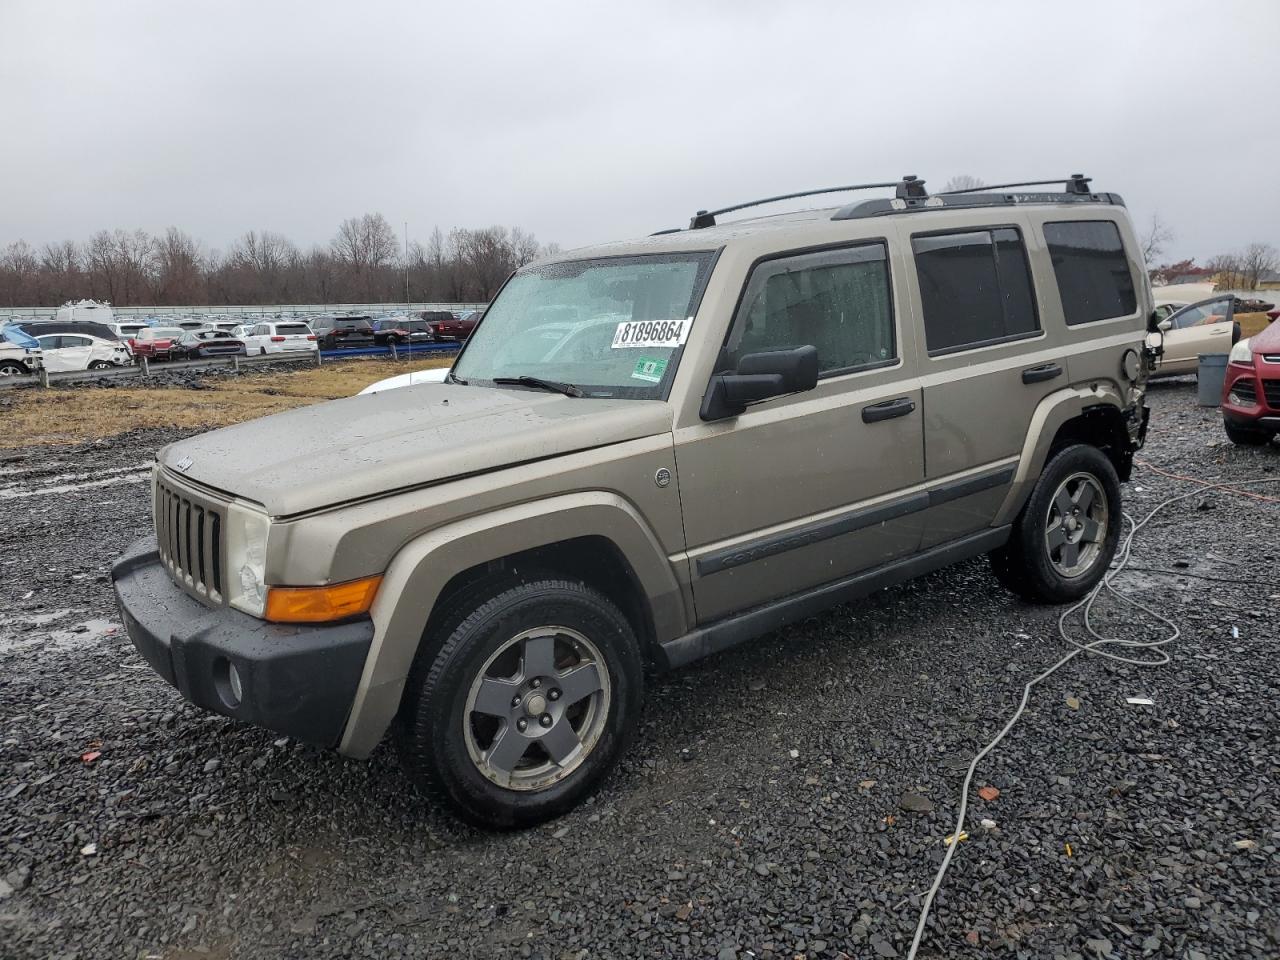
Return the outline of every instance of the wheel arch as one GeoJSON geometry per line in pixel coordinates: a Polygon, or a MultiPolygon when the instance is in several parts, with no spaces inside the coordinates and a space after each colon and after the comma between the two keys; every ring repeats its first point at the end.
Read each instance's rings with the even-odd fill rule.
{"type": "Polygon", "coordinates": [[[1072,387],[1057,391],[1044,398],[1034,412],[1020,456],[1014,481],[992,525],[1010,523],[1017,516],[1049,459],[1057,450],[1072,443],[1087,443],[1103,450],[1116,468],[1121,480],[1127,480],[1131,471],[1132,453],[1128,446],[1122,396],[1111,384],[1100,384],[1095,387],[1072,387]]]}
{"type": "Polygon", "coordinates": [[[433,620],[449,599],[487,575],[507,570],[552,571],[581,578],[619,605],[648,649],[688,629],[688,619],[681,590],[670,564],[655,535],[631,505],[615,493],[597,492],[535,501],[459,521],[421,535],[401,548],[389,565],[371,611],[376,631],[338,751],[348,756],[366,757],[382,738],[398,710],[409,671],[433,620]]]}

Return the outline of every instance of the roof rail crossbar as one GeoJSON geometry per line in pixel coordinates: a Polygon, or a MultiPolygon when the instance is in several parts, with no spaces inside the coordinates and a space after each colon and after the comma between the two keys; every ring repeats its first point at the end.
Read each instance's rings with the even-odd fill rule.
{"type": "Polygon", "coordinates": [[[700,229],[716,225],[717,216],[748,208],[791,199],[832,193],[901,186],[900,181],[892,181],[842,186],[804,191],[760,199],[730,206],[712,211],[699,210],[690,222],[689,229],[700,229]]]}
{"type": "Polygon", "coordinates": [[[1031,186],[1041,186],[1057,184],[1064,184],[1068,193],[1084,195],[1090,193],[1088,186],[1091,180],[1082,174],[1072,174],[1067,178],[988,185],[943,191],[936,195],[944,196],[993,191],[1004,189],[1031,186]]]}

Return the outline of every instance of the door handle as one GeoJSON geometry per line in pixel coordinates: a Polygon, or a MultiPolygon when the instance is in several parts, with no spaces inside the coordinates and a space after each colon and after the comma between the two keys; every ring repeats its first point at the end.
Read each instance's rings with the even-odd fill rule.
{"type": "Polygon", "coordinates": [[[904,397],[875,404],[862,408],[861,416],[864,423],[873,423],[907,415],[915,410],[915,402],[909,398],[904,397]]]}
{"type": "Polygon", "coordinates": [[[1022,370],[1021,379],[1024,384],[1030,384],[1047,381],[1060,376],[1063,372],[1061,365],[1053,362],[1022,370]]]}

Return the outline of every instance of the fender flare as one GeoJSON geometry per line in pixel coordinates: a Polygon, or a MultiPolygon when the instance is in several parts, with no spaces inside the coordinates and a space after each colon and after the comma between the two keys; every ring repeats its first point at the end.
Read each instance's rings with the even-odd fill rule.
{"type": "Polygon", "coordinates": [[[1124,408],[1124,401],[1118,389],[1111,382],[1087,386],[1073,386],[1057,391],[1043,398],[1033,414],[1019,459],[1015,476],[1008,493],[993,521],[993,527],[1012,523],[1030,494],[1044,467],[1054,438],[1064,424],[1093,408],[1109,405],[1121,413],[1124,408]]]}
{"type": "Polygon", "coordinates": [[[533,501],[466,518],[429,531],[406,543],[390,561],[370,613],[376,629],[338,750],[343,755],[365,758],[379,743],[399,709],[405,683],[423,637],[424,629],[444,587],[458,574],[482,564],[528,550],[586,536],[599,536],[611,542],[629,563],[649,604],[658,641],[683,634],[689,626],[681,590],[662,546],[634,507],[620,496],[603,490],[533,501]]]}

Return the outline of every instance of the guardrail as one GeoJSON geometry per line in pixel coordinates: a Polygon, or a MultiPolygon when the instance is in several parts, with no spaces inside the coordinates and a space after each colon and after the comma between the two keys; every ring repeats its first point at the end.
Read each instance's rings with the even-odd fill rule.
{"type": "Polygon", "coordinates": [[[134,377],[144,377],[178,371],[230,366],[238,370],[243,366],[267,363],[307,363],[318,366],[325,361],[370,356],[385,356],[394,360],[408,355],[452,352],[460,349],[461,343],[441,342],[401,346],[355,348],[246,356],[237,356],[199,360],[152,362],[146,357],[130,365],[96,370],[53,372],[42,370],[35,375],[0,378],[0,389],[38,385],[46,387],[62,383],[104,379],[122,379],[134,377]]]}

